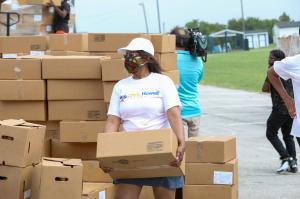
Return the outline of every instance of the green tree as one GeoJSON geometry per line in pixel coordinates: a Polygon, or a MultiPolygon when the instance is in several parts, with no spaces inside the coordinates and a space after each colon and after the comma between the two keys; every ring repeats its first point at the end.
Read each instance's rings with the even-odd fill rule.
{"type": "Polygon", "coordinates": [[[284,12],[283,13],[280,17],[279,15],[279,21],[282,22],[290,22],[291,20],[289,16],[284,12]]]}

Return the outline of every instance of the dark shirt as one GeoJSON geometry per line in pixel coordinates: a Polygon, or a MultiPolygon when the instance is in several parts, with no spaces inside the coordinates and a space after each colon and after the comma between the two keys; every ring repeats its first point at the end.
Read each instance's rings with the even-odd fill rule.
{"type": "MultiPolygon", "coordinates": [[[[284,102],[279,94],[274,87],[270,83],[270,88],[272,103],[273,106],[272,109],[282,114],[288,115],[289,114],[286,106],[284,102]]],[[[293,98],[294,98],[292,82],[292,80],[290,79],[286,81],[281,78],[280,79],[281,81],[288,94],[293,98]]],[[[269,82],[268,77],[266,80],[269,82]]]]}
{"type": "Polygon", "coordinates": [[[56,11],[54,14],[53,27],[54,33],[58,30],[62,30],[66,33],[70,32],[69,31],[68,23],[70,18],[70,6],[67,0],[65,0],[61,2],[61,6],[59,8],[62,10],[66,10],[67,14],[63,19],[56,11]]]}

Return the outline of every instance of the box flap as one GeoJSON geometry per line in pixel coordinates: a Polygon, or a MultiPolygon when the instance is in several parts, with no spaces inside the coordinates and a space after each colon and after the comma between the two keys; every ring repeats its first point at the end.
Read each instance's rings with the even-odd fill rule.
{"type": "Polygon", "coordinates": [[[82,164],[81,160],[79,159],[74,159],[58,158],[52,158],[44,157],[43,160],[51,162],[61,163],[64,166],[81,166],[82,164]]]}
{"type": "Polygon", "coordinates": [[[0,121],[0,125],[9,126],[18,126],[23,124],[26,123],[25,120],[21,119],[18,120],[14,119],[7,119],[9,120],[4,120],[0,121]]]}

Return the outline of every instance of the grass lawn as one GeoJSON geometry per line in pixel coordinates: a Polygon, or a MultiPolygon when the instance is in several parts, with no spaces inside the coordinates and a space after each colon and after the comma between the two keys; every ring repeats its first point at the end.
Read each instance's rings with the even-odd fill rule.
{"type": "Polygon", "coordinates": [[[248,51],[236,51],[228,53],[216,54],[212,54],[208,56],[208,61],[204,65],[204,79],[202,82],[203,84],[210,85],[227,88],[239,89],[258,92],[261,92],[261,87],[263,83],[266,76],[268,55],[270,50],[274,49],[274,45],[269,48],[256,49],[248,51]]]}

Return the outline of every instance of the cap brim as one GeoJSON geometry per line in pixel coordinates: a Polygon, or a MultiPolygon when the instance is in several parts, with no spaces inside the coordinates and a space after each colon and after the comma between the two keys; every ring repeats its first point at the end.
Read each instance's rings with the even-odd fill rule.
{"type": "Polygon", "coordinates": [[[126,48],[120,48],[116,51],[120,54],[125,55],[127,50],[126,48]]]}

